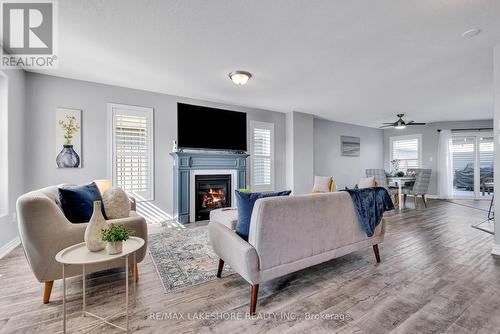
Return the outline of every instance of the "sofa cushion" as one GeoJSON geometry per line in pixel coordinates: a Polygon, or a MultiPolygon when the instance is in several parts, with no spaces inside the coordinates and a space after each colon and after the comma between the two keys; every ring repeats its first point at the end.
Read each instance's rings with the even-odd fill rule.
{"type": "Polygon", "coordinates": [[[374,177],[372,176],[370,177],[366,177],[360,178],[359,182],[358,183],[358,188],[360,189],[369,188],[374,186],[374,177]]]}
{"type": "Polygon", "coordinates": [[[219,208],[221,209],[217,209],[210,211],[210,221],[215,221],[222,224],[228,228],[234,231],[235,230],[238,218],[238,212],[236,208],[219,208]]]}
{"type": "Polygon", "coordinates": [[[248,240],[248,236],[250,227],[250,224],[253,208],[256,201],[261,198],[280,196],[288,196],[291,192],[289,189],[288,191],[274,192],[267,192],[257,193],[243,192],[235,191],[237,203],[238,211],[238,220],[236,226],[236,233],[241,236],[244,240],[248,240]]]}
{"type": "MultiPolygon", "coordinates": [[[[73,223],[85,223],[89,221],[93,212],[93,201],[102,201],[102,197],[96,184],[94,182],[82,186],[60,187],[58,188],[59,196],[59,200],[61,204],[61,207],[67,219],[73,223]]],[[[101,206],[101,210],[105,218],[106,218],[103,204],[101,206]]]]}
{"type": "Polygon", "coordinates": [[[312,192],[316,192],[325,193],[330,192],[330,185],[332,180],[332,176],[314,176],[314,183],[313,187],[312,192]]]}

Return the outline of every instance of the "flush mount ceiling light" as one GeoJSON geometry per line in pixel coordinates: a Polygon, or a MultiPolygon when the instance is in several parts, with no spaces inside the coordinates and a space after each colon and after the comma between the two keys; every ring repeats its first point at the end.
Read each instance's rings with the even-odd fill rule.
{"type": "Polygon", "coordinates": [[[462,37],[467,38],[469,38],[477,36],[481,31],[482,30],[475,28],[477,29],[470,29],[462,33],[462,37]]]}
{"type": "Polygon", "coordinates": [[[230,73],[229,74],[230,79],[236,84],[239,85],[243,85],[247,83],[248,81],[252,76],[252,74],[251,73],[246,71],[238,70],[239,71],[234,71],[230,73]]]}

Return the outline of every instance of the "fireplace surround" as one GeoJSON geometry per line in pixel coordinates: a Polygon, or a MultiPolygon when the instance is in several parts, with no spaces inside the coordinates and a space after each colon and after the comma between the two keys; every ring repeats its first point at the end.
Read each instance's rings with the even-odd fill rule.
{"type": "Polygon", "coordinates": [[[196,204],[195,200],[196,192],[196,177],[203,175],[212,175],[217,178],[221,175],[230,175],[230,183],[227,196],[230,202],[228,206],[234,206],[234,190],[244,188],[246,188],[246,160],[249,155],[245,153],[190,151],[174,152],[170,153],[173,158],[173,198],[174,202],[173,209],[174,219],[178,222],[184,224],[196,221],[201,219],[196,217],[196,204]]]}

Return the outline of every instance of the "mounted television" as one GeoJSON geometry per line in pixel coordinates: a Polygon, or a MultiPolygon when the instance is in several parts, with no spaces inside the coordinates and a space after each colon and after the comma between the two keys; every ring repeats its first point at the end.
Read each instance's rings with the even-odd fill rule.
{"type": "Polygon", "coordinates": [[[177,114],[178,118],[177,127],[178,135],[177,140],[179,149],[205,149],[222,150],[243,151],[247,151],[247,128],[246,113],[179,103],[177,105],[177,114]]]}

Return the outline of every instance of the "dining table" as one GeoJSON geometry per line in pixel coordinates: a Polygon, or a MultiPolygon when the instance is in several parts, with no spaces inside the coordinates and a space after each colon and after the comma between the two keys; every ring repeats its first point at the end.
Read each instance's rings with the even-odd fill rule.
{"type": "Polygon", "coordinates": [[[389,185],[392,183],[396,183],[398,188],[398,205],[400,212],[402,209],[402,204],[401,206],[402,200],[402,188],[406,183],[415,182],[416,178],[417,177],[408,175],[406,176],[387,176],[387,180],[389,185]]]}

